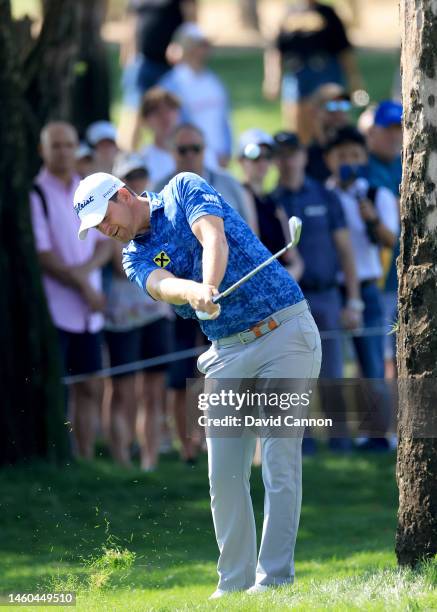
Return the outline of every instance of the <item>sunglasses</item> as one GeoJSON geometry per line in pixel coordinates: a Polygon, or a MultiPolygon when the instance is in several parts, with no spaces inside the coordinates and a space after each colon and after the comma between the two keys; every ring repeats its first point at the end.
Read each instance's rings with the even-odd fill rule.
{"type": "Polygon", "coordinates": [[[204,145],[198,144],[194,144],[190,145],[181,145],[176,147],[176,150],[178,154],[184,156],[188,154],[189,153],[193,153],[198,154],[202,152],[204,148],[204,145]]]}
{"type": "Polygon", "coordinates": [[[330,101],[325,104],[325,109],[329,112],[347,112],[352,109],[351,108],[352,106],[350,102],[346,100],[342,100],[338,101],[330,101]]]}

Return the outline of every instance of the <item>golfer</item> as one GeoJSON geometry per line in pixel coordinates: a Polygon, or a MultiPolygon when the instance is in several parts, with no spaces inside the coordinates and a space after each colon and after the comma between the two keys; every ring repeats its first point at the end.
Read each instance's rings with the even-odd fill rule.
{"type": "MultiPolygon", "coordinates": [[[[320,337],[301,290],[286,270],[276,260],[221,302],[221,313],[212,298],[264,261],[271,255],[241,218],[205,180],[193,173],[179,173],[159,193],[145,192],[139,196],[126,187],[119,179],[104,173],[96,173],[84,179],[75,193],[74,206],[81,222],[79,238],[84,239],[89,229],[94,227],[107,236],[129,244],[124,250],[123,263],[127,276],[155,299],[170,303],[179,316],[196,318],[195,310],[207,312],[215,318],[198,322],[213,345],[198,360],[199,370],[208,378],[282,379],[286,378],[309,379],[318,377],[321,361],[320,337]]],[[[301,508],[301,437],[262,437],[262,473],[265,490],[265,513],[259,554],[257,559],[256,535],[249,483],[251,465],[256,442],[256,435],[224,437],[207,437],[211,504],[215,531],[220,554],[218,564],[219,584],[211,598],[218,598],[232,591],[247,590],[251,593],[259,593],[274,585],[292,583],[294,578],[294,550],[301,508]]]]}

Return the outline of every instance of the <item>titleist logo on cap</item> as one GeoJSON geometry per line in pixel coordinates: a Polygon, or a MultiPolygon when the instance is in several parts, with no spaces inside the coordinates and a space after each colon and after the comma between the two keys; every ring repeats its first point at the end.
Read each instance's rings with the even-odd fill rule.
{"type": "Polygon", "coordinates": [[[76,204],[75,207],[77,213],[78,213],[82,210],[88,205],[94,201],[94,195],[91,194],[87,199],[83,201],[76,204]]]}

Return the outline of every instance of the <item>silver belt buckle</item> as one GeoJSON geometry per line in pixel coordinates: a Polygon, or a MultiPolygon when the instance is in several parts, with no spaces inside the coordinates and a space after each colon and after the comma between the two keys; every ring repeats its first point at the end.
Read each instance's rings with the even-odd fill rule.
{"type": "Polygon", "coordinates": [[[252,338],[245,339],[243,335],[244,334],[250,333],[250,330],[245,330],[243,331],[238,333],[238,336],[239,340],[242,344],[246,344],[251,342],[252,340],[252,338]]]}

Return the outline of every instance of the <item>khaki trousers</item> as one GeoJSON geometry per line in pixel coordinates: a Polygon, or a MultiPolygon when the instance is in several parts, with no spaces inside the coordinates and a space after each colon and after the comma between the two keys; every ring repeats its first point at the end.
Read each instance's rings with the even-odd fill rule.
{"type": "MultiPolygon", "coordinates": [[[[263,528],[258,558],[254,515],[250,493],[250,472],[257,437],[251,429],[245,429],[240,436],[207,436],[209,475],[212,515],[219,552],[218,568],[219,579],[218,588],[227,591],[247,589],[255,583],[266,585],[292,583],[294,578],[294,550],[300,516],[302,492],[301,435],[281,437],[267,435],[261,437],[262,455],[262,475],[265,491],[263,528]]],[[[206,375],[205,386],[209,379],[300,379],[299,384],[318,377],[321,364],[321,345],[319,333],[313,318],[305,302],[290,308],[290,317],[276,329],[250,343],[219,347],[215,343],[198,358],[198,370],[206,375]]]]}

